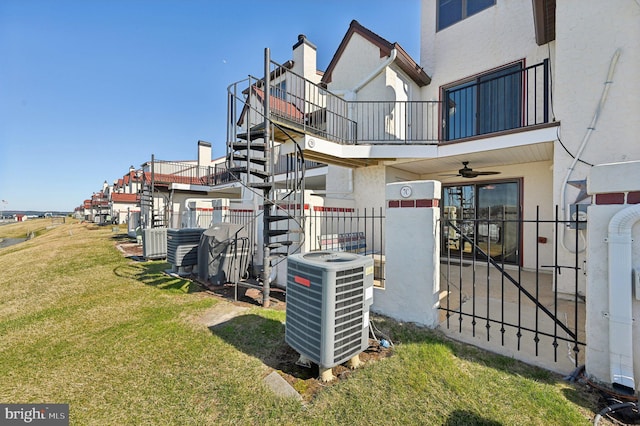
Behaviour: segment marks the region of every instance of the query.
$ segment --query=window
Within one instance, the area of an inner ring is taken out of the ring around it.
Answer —
[[[271,89],[271,95],[281,99],[286,100],[287,99],[286,88],[286,80],[282,80],[273,87]]]
[[[483,10],[495,5],[496,0],[438,0],[437,9],[437,29],[438,31],[448,27],[458,22]]]
[[[493,72],[487,73],[461,83],[456,84],[445,89],[443,95],[446,106],[443,110],[444,140],[453,140],[516,128],[522,126],[522,64],[518,63]]]
[[[520,181],[503,181],[497,182],[450,186],[443,187],[442,205],[443,231],[442,253],[454,256],[484,258],[483,253],[489,255],[494,259],[510,263],[519,264],[520,260],[519,252],[520,236],[519,222],[520,218]]]

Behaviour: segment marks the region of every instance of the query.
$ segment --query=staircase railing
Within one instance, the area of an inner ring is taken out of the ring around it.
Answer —
[[[246,79],[228,86],[227,151],[228,171],[237,177],[246,189],[258,195],[262,200],[262,217],[263,221],[262,252],[263,263],[259,285],[263,294],[263,306],[268,307],[270,303],[271,268],[302,246],[304,237],[303,228],[304,212],[304,174],[305,164],[302,152],[292,134],[291,125],[305,125],[306,120],[297,105],[277,97],[280,93],[277,85],[272,87],[271,78],[275,76],[281,76],[282,66],[271,61],[269,51],[265,48],[265,76],[262,80],[250,76]],[[279,153],[279,145],[272,136],[276,131],[293,143],[294,152],[285,172],[286,180],[276,185],[274,175],[283,171],[275,169],[275,160]],[[251,285],[244,281],[242,285]]]

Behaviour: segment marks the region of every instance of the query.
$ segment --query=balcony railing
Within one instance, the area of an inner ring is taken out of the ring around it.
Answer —
[[[212,186],[237,181],[237,177],[228,171],[226,164],[222,163],[211,166],[198,166],[192,163],[155,160],[146,165],[143,169],[144,177],[144,181],[149,183],[153,180],[155,185],[183,184]]]
[[[478,79],[444,92],[445,101],[349,101],[272,62],[272,75],[276,76],[269,85],[271,119],[279,125],[341,144],[434,144],[541,124],[549,122],[550,98],[549,64],[546,60],[541,63],[511,72],[503,72],[492,78]],[[229,127],[229,137],[233,138],[240,133],[259,128],[263,122],[264,81],[251,77],[237,84],[249,85],[240,97],[237,86],[230,86]]]
[[[513,66],[505,70],[482,76],[443,92],[448,107],[443,108],[443,127],[442,141],[449,141],[520,128],[549,122],[550,95],[548,59],[543,62],[523,69],[518,66]]]

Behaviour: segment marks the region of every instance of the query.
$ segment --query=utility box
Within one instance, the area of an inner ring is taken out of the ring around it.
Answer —
[[[584,230],[587,229],[587,210],[588,204],[570,204],[570,221],[568,225],[570,229]]]

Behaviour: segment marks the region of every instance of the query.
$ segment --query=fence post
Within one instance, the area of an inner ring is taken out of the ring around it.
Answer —
[[[386,184],[386,195],[385,289],[375,289],[372,310],[399,320],[413,322],[431,327],[437,326],[440,283],[440,229],[439,222],[440,216],[439,203],[441,195],[441,184],[437,181],[412,181]]]

